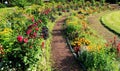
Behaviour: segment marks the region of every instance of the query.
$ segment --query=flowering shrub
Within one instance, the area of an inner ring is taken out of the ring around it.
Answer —
[[[49,28],[48,30],[47,25],[48,21],[49,13],[47,10],[47,15],[38,14],[37,11],[35,14],[31,14],[31,16],[29,16],[27,12],[25,12],[22,10],[17,10],[13,13],[8,15],[9,19],[6,20],[8,20],[10,24],[9,28],[2,28],[4,29],[1,33],[0,31],[0,35],[2,39],[0,39],[1,43],[0,44],[0,59],[2,63],[1,71],[6,70],[16,70],[23,71],[30,70],[34,70],[34,67],[35,69],[37,63],[41,58],[44,52],[43,53],[43,49],[45,46],[44,39],[47,39],[49,35]],[[25,11],[27,11],[26,9]],[[40,17],[38,16],[40,15]]]

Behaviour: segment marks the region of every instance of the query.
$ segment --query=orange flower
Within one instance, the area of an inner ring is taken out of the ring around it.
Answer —
[[[107,43],[105,43],[105,46],[108,47],[110,45]]]
[[[45,46],[45,42],[42,42],[41,47],[44,48]]]

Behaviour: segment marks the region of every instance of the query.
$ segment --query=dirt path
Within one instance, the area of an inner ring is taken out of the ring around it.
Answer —
[[[74,58],[68,47],[66,43],[66,41],[63,37],[62,30],[62,26],[63,22],[65,19],[65,18],[64,16],[61,20],[57,21],[55,27],[54,25],[53,34],[52,32],[53,36],[51,45],[52,47],[52,58],[54,62],[53,68],[56,69],[53,71],[83,71],[80,69],[80,65],[78,65],[78,64]]]
[[[109,40],[113,39],[114,36],[117,36],[117,42],[120,42],[120,40],[117,35],[113,33],[103,26],[99,20],[101,16],[105,14],[105,12],[102,13],[93,15],[88,17],[89,26],[93,28],[95,30],[96,30],[99,35],[103,36],[103,38],[104,38],[109,41]],[[107,11],[107,13],[108,13],[108,12]]]

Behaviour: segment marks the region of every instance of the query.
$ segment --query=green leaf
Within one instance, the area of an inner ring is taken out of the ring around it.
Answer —
[[[23,61],[26,63],[27,61],[27,56],[25,56]]]

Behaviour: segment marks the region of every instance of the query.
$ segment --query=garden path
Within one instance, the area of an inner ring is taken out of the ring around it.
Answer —
[[[113,40],[114,36],[117,36],[117,43],[120,42],[120,38],[118,38],[118,36],[103,26],[100,21],[100,17],[105,14],[109,12],[103,12],[101,13],[89,16],[88,18],[89,26],[93,28],[95,30],[96,30],[99,35],[103,36],[103,38],[104,38],[108,41]]]
[[[62,26],[63,22],[64,21],[66,17],[61,18],[59,21],[57,21],[54,27],[52,35],[53,35],[51,46],[52,46],[52,59],[54,62],[53,61],[53,66],[54,70],[52,71],[82,71],[80,67],[80,65],[78,65],[78,64],[70,51],[67,45],[65,38],[63,36],[62,30],[63,30]]]

